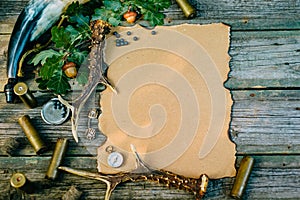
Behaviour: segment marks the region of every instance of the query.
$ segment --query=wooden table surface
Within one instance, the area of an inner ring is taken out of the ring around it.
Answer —
[[[175,1],[166,14],[173,21],[169,24],[192,23],[206,24],[213,22],[222,22],[231,26],[230,65],[231,71],[226,85],[232,93],[234,101],[230,131],[230,136],[237,146],[237,168],[241,158],[245,155],[252,155],[255,159],[255,164],[243,199],[300,199],[300,49],[300,0],[219,0],[215,1],[207,0],[195,1],[191,4],[197,8],[197,18],[190,20],[185,20]],[[68,190],[71,185],[76,185],[83,193],[82,199],[104,199],[105,185],[97,181],[83,178],[68,174],[63,174],[58,181],[51,182],[44,179],[45,174],[52,154],[51,150],[40,156],[36,156],[17,122],[18,117],[27,114],[31,116],[34,125],[43,136],[46,142],[53,148],[58,137],[65,137],[70,139],[70,146],[64,164],[76,168],[92,171],[96,171],[96,160],[84,147],[76,144],[72,138],[70,122],[57,126],[48,125],[43,122],[40,115],[41,106],[52,96],[47,93],[38,92],[33,80],[29,78],[26,80],[39,102],[39,107],[32,109],[25,108],[23,104],[6,104],[3,89],[6,79],[6,60],[8,43],[12,29],[18,15],[28,0],[0,0],[0,146],[4,145],[4,140],[9,137],[19,138],[21,145],[11,158],[0,151],[0,199],[59,199]],[[153,183],[140,182],[122,184],[113,192],[112,199],[193,199],[193,195],[187,192],[162,186]],[[40,184],[40,190],[31,195],[22,195],[9,185],[11,174],[16,171],[25,173],[29,180]],[[233,184],[234,177],[210,181],[205,199],[230,199],[229,194]]]

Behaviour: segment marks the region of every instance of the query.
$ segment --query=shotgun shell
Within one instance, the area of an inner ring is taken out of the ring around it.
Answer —
[[[233,187],[231,191],[231,195],[232,197],[237,199],[241,199],[244,192],[249,178],[254,164],[254,158],[250,157],[251,156],[247,156],[243,158],[240,164],[238,171]]]
[[[57,141],[52,157],[46,173],[46,178],[48,179],[55,180],[58,176],[58,167],[60,166],[63,159],[65,155],[67,148],[68,144],[68,140],[64,138],[59,138]]]
[[[33,185],[26,177],[23,173],[14,173],[11,178],[10,181],[11,186],[17,189],[23,190],[25,192],[29,194],[34,192],[34,188]]]
[[[44,152],[47,148],[46,144],[43,141],[39,135],[37,131],[34,127],[30,121],[30,117],[28,115],[24,115],[18,119],[18,123],[19,123],[23,131],[28,139],[30,143],[33,147],[35,151],[38,155]]]
[[[30,91],[27,85],[23,82],[18,82],[14,87],[14,93],[19,96],[19,97],[27,107],[31,108],[35,108],[37,106],[37,102],[35,98],[31,92]]]
[[[191,5],[188,0],[176,0],[177,3],[182,10],[184,14],[188,19],[192,18],[196,16],[196,11]]]

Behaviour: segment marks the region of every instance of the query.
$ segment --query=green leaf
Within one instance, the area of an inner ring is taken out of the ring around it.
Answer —
[[[85,16],[91,16],[94,12],[95,8],[98,8],[102,6],[103,5],[102,0],[91,0],[86,3],[82,4],[81,3],[80,12]]]
[[[141,2],[140,6],[138,7],[144,8],[146,10],[153,11],[157,11],[157,10],[154,4],[153,3],[145,2]]]
[[[163,11],[161,10],[166,9],[170,7],[171,3],[171,1],[169,0],[150,0],[152,1],[147,3],[150,4],[151,4],[155,6],[157,11]]]
[[[35,66],[39,64],[40,62],[43,66],[44,65],[47,59],[52,57],[55,56],[57,57],[62,56],[62,53],[54,50],[53,49],[50,49],[42,51],[36,55],[35,56],[30,62],[30,64],[34,64]]]
[[[164,24],[164,14],[160,13],[154,13],[150,11],[147,11],[144,15],[144,19],[148,21],[149,21],[149,22],[151,26],[162,25]]]
[[[113,26],[118,26],[120,24],[121,20],[113,17],[110,17],[108,20],[109,23]]]
[[[88,26],[89,24],[90,18],[88,16],[84,16],[81,14],[76,14],[78,15],[71,16],[70,15],[69,20],[71,23],[75,23],[78,25],[76,26],[81,26],[83,25]]]
[[[89,69],[87,67],[81,66],[76,77],[76,81],[79,83],[77,84],[84,85],[88,82]]]
[[[83,29],[79,29],[77,26],[76,28],[70,25],[68,25],[65,30],[66,31],[69,33],[71,41],[70,40],[71,46],[70,45],[71,49],[76,44],[80,42],[85,39],[87,38],[84,38],[85,34],[85,30]]]
[[[124,8],[122,4],[119,0],[114,0],[110,1],[107,0],[103,1],[104,6],[100,7],[102,8],[95,9],[95,12],[93,16],[92,15],[92,20],[102,20],[106,21],[112,25],[114,26],[118,26],[120,24],[122,16],[122,14],[124,10]],[[128,7],[127,8],[128,10]]]
[[[65,15],[69,16],[73,16],[79,14],[83,14],[85,16],[90,16],[94,13],[94,9],[101,6],[102,5],[102,1],[100,0],[92,0],[80,5],[78,1],[74,2],[71,2],[73,3],[69,5],[65,13]]]
[[[71,25],[68,25],[65,29],[66,31],[70,33],[70,37],[72,41],[74,40],[81,34],[80,31],[79,31]]]
[[[39,76],[44,80],[49,80],[53,75],[56,71],[62,71],[61,69],[64,63],[62,57],[63,59],[63,55],[61,56],[54,56],[50,58],[49,57],[41,68],[39,72]]]
[[[76,63],[78,65],[79,65],[86,59],[88,55],[88,51],[80,51],[76,49],[74,49],[74,50],[68,58],[68,61]]]
[[[71,61],[80,66],[78,74],[76,79],[79,84],[85,84],[88,80],[88,73],[87,68],[84,63],[88,54],[88,46],[86,45],[91,39],[91,31],[89,25],[89,20],[104,20],[114,26],[118,26],[123,18],[123,14],[129,9],[135,11],[146,20],[150,23],[151,26],[160,25],[164,23],[164,16],[162,11],[171,5],[171,0],[115,0],[93,0],[86,4],[79,4],[78,1],[71,3],[64,14],[64,15],[68,17],[68,21],[63,23],[61,28],[54,26],[51,30],[53,44],[51,49],[43,51],[37,54],[31,61],[34,65],[42,64],[39,74],[40,78],[36,80],[40,88],[44,89],[47,88],[58,94],[64,94],[71,89],[69,82],[69,78],[65,75],[61,69],[65,61]]]
[[[68,25],[65,30],[68,32],[69,32],[71,39],[71,43],[73,46],[83,41],[87,41],[90,40],[91,36],[91,31],[89,27],[90,26],[81,26],[73,27],[72,25]]]
[[[104,0],[103,2],[105,9],[114,11],[118,11],[122,6],[121,2],[118,0]]]
[[[80,11],[80,5],[78,1],[74,2],[72,2],[68,7],[65,13],[65,15],[72,16],[78,14]]]
[[[83,26],[86,28],[84,29],[89,29],[89,24],[91,12],[89,11],[92,9],[88,8],[87,8],[81,4],[80,5],[77,1],[76,3],[73,2],[68,8],[65,13],[65,15],[69,16],[68,19],[69,22],[74,24],[78,27]],[[92,6],[93,4],[89,5]],[[93,9],[94,11],[94,8]]]
[[[101,20],[105,20],[105,22],[108,18],[108,11],[103,8],[99,8],[95,9],[95,12],[93,16],[92,15],[92,20],[96,20],[100,19]]]
[[[47,88],[47,86],[48,80],[44,80],[41,78],[37,78],[36,81],[38,84],[38,88],[44,90],[48,89]]]
[[[59,48],[63,47],[64,49],[69,48],[69,47],[71,43],[71,37],[69,32],[64,29],[66,28],[62,27],[58,28],[59,27],[55,26],[51,29],[52,39],[52,40],[55,44],[57,48]]]
[[[65,74],[64,74],[62,70],[55,72],[51,78],[48,82],[47,85],[48,89],[53,91],[56,94],[66,94],[71,88],[70,83],[69,85],[68,79]]]

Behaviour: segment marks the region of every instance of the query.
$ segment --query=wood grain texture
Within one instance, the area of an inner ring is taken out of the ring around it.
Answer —
[[[255,165],[244,195],[244,199],[300,199],[300,91],[300,27],[300,0],[236,0],[232,1],[224,0],[213,1],[209,0],[189,1],[197,10],[197,18],[190,20],[186,20],[177,4],[172,0],[173,4],[165,13],[168,25],[187,23],[204,24],[216,22],[222,22],[231,26],[231,43],[229,53],[231,57],[229,79],[224,85],[230,89],[234,100],[229,135],[236,144],[237,154],[237,168],[243,155],[252,155],[255,159]],[[6,82],[6,55],[9,38],[18,15],[29,0],[1,0],[0,5],[0,147],[4,145],[4,140],[10,136],[18,139],[22,145],[14,152],[13,157],[7,157],[4,152],[0,151],[0,199],[48,199],[59,199],[72,185],[76,185],[83,193],[82,199],[104,199],[105,185],[100,182],[62,173],[58,181],[46,181],[44,176],[48,166],[54,145],[58,137],[65,137],[70,139],[70,147],[63,165],[96,172],[96,160],[84,144],[76,144],[72,138],[70,122],[57,126],[48,125],[41,120],[40,111],[43,104],[53,96],[48,93],[37,92],[37,87],[33,80],[34,76],[30,75],[26,80],[34,94],[38,99],[39,107],[32,109],[28,109],[21,103],[11,105],[5,103],[5,98],[3,92],[3,86]],[[140,182],[122,184],[113,194],[112,199],[194,199],[192,194],[153,183]],[[41,156],[36,156],[32,148],[17,122],[18,117],[26,114],[30,116],[34,125],[49,146],[49,150]],[[40,190],[33,194],[23,196],[9,185],[9,178],[14,171],[23,172],[32,181],[40,184]],[[225,178],[210,181],[207,194],[205,199],[230,199],[229,194],[235,178]]]
[[[299,87],[300,83],[299,79],[300,73],[300,31],[262,31],[254,32],[233,32],[231,38],[231,47],[229,53],[232,58],[230,65],[231,71],[229,75],[229,79],[226,86],[232,89],[255,88],[274,88]]]
[[[300,87],[300,30],[298,31],[260,31],[242,32],[236,31],[231,33],[231,44],[229,52],[231,59],[230,65],[231,71],[229,75],[229,79],[226,83],[226,87],[233,89],[266,88],[287,88],[285,87],[295,88]],[[6,74],[6,55],[9,39],[9,35],[0,36],[0,74]],[[5,76],[0,76],[0,91],[2,91],[7,80]],[[37,90],[37,87],[34,81],[29,81],[31,90]],[[34,78],[33,73],[30,78]]]
[[[252,91],[234,91],[233,94],[234,102],[231,125],[231,136],[234,142],[237,143],[237,151],[241,154],[299,154],[300,141],[299,134],[300,126],[299,128],[300,109],[299,111],[300,103],[300,92],[297,90],[256,90]]]
[[[41,187],[39,191],[29,196],[36,199],[59,199],[68,189],[73,182],[79,189],[83,191],[83,199],[103,199],[105,192],[105,185],[98,181],[83,178],[68,174],[61,173],[58,181],[48,181],[44,179],[44,175],[50,161],[50,157],[31,157],[27,158],[21,157],[16,157],[8,159],[1,157],[0,176],[0,191],[2,196],[9,196],[9,179],[12,173],[17,171],[21,171],[26,174],[27,178],[33,182],[41,183]],[[298,194],[300,188],[299,184],[300,172],[299,168],[300,160],[299,156],[254,156],[255,164],[243,199],[273,199],[281,197],[285,199],[294,199]],[[185,191],[165,187],[156,183],[142,182],[132,183],[128,182],[117,187],[112,196],[112,199],[190,199],[194,199],[193,195]],[[211,180],[209,184],[207,194],[204,199],[232,199],[229,194],[235,178],[225,178],[217,180]],[[79,157],[75,158],[69,157],[64,160],[64,165],[70,166],[74,168],[89,170],[94,172],[95,159],[88,157]],[[10,189],[10,193],[15,192],[13,189]],[[241,157],[238,157],[239,164]]]
[[[165,13],[171,22],[171,24],[175,23],[203,23],[222,22],[231,25],[233,30],[255,30],[278,29],[300,29],[300,9],[299,11],[300,4],[300,0],[274,0],[270,1],[266,0],[262,1],[254,0],[234,0],[236,1],[222,0],[215,1],[205,0],[198,1],[196,0],[190,0],[191,4],[197,9],[197,18],[190,20],[186,20],[181,10],[174,0],[172,0],[173,4]],[[29,0],[2,0],[0,6],[0,21],[8,17],[15,16],[19,13]]]
[[[232,95],[234,100],[234,104],[232,112],[232,119],[230,129],[230,135],[232,139],[237,145],[237,151],[238,155],[251,154],[300,154],[300,137],[299,132],[300,126],[299,122],[300,114],[300,92],[297,90],[244,90],[240,91],[232,91]],[[31,117],[33,125],[38,129],[45,140],[52,148],[58,137],[65,137],[70,139],[71,143],[71,148],[68,155],[91,155],[88,151],[84,150],[83,144],[78,145],[73,141],[71,133],[71,126],[70,122],[60,125],[58,130],[56,126],[46,124],[41,118],[40,111],[42,104],[51,98],[51,95],[39,92],[34,94],[39,101],[40,106],[34,109],[26,109],[23,103],[15,104],[6,104],[3,100],[0,104],[0,121],[1,125],[0,130],[0,145],[3,145],[4,138],[13,137],[22,138],[22,148],[15,154],[20,155],[35,155],[31,147],[28,143],[17,121],[20,116],[27,114]],[[4,100],[4,94],[0,93],[0,99]],[[84,128],[82,125],[80,128]]]

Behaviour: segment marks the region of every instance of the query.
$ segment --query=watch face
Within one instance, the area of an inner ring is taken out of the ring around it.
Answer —
[[[112,167],[116,168],[120,167],[123,163],[123,155],[121,153],[117,152],[113,152],[111,153],[110,153],[107,159],[108,165]]]

